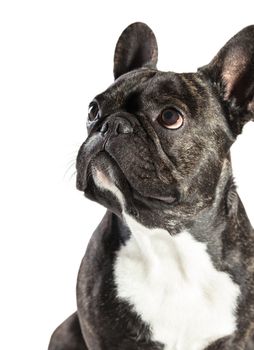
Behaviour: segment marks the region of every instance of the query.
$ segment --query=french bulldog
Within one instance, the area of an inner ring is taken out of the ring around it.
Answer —
[[[196,73],[182,73],[157,71],[157,43],[153,32],[146,24],[138,22],[127,27],[121,35],[116,46],[114,58],[114,83],[107,89],[95,97],[90,104],[87,123],[88,135],[77,154],[77,188],[88,198],[99,203],[107,208],[106,214],[93,234],[80,267],[77,283],[77,311],[59,326],[51,337],[48,350],[254,350],[253,336],[254,332],[254,232],[237,192],[232,173],[230,149],[246,122],[254,119],[254,26],[246,27],[229,40],[209,64],[198,69]]]

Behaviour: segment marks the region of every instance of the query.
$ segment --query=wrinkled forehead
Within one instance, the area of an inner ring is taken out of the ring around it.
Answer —
[[[121,106],[131,99],[137,104],[142,101],[157,103],[162,103],[171,97],[192,106],[192,109],[197,104],[197,99],[207,97],[207,92],[202,79],[197,73],[185,73],[163,72],[153,69],[139,69],[125,74],[120,77],[106,90],[95,98],[102,108],[114,104],[114,106]]]

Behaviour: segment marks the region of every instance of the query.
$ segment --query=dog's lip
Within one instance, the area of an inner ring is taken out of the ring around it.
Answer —
[[[134,198],[148,206],[149,206],[152,204],[154,204],[156,208],[166,209],[170,205],[174,205],[177,201],[178,200],[177,196],[146,196],[142,194],[140,194],[137,190],[133,189],[132,188],[132,193]]]
[[[76,186],[77,190],[82,191],[80,192],[85,192],[88,186],[88,177],[91,176],[87,174],[91,174],[91,164],[94,158],[101,152],[106,152],[101,150],[93,155],[87,156],[86,160],[85,165],[80,171],[77,166],[76,164],[77,171]]]
[[[121,168],[114,158],[110,155],[110,153],[105,150],[99,152],[91,157],[90,158],[88,163],[84,170],[83,177],[82,175],[83,181],[77,181],[76,184],[77,189],[81,191],[85,194],[86,191],[88,186],[89,181],[87,175],[87,174],[92,172],[91,171],[90,167],[93,160],[100,152],[102,152],[108,155],[111,159],[119,168],[119,169],[124,177],[127,184],[128,184],[127,187],[129,187],[129,193],[131,193],[134,198],[144,203],[149,206],[149,204],[153,203],[156,207],[162,206],[162,210],[166,205],[168,208],[168,205],[173,205],[178,199],[177,194],[165,196],[163,195],[146,195],[142,193],[136,189],[132,186],[131,185]]]
[[[175,196],[149,196],[142,194],[130,185],[127,179],[125,177],[125,180],[128,184],[129,189],[129,193],[133,199],[135,201],[131,204],[134,204],[136,199],[139,203],[140,202],[150,208],[161,209],[167,209],[169,205],[174,205],[177,201],[177,197]],[[79,188],[77,184],[77,188],[81,191],[86,195],[86,192],[89,185],[89,178],[86,182],[85,186],[80,187]]]
[[[172,196],[153,196],[151,197],[147,197],[153,199],[154,199],[165,202],[169,204],[170,204],[174,203],[177,199],[176,197]]]

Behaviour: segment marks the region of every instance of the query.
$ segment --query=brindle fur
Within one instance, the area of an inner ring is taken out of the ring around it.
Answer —
[[[110,168],[114,170],[114,183],[121,189],[127,204],[126,210],[145,226],[165,228],[173,236],[186,228],[198,241],[205,242],[214,265],[220,271],[227,272],[235,283],[239,285],[241,291],[236,310],[237,326],[235,333],[210,345],[206,350],[254,350],[254,345],[251,339],[254,332],[254,233],[234,184],[230,156],[230,148],[246,122],[254,118],[254,26],[245,28],[229,41],[210,64],[199,69],[197,73],[185,73],[161,72],[156,69],[157,55],[157,44],[153,33],[145,24],[135,23],[127,28],[120,38],[116,47],[114,72],[116,80],[109,88],[95,98],[100,108],[100,117],[88,124],[88,138],[80,148],[77,159],[77,186],[90,199],[103,205],[108,209],[103,219],[93,234],[80,268],[77,285],[77,300],[78,310],[55,331],[51,339],[49,350],[163,350],[163,344],[152,341],[150,329],[131,308],[129,304],[117,298],[113,275],[113,266],[116,253],[132,234],[122,221],[120,205],[112,193],[100,190],[94,183],[92,169],[97,168],[107,172]],[[181,110],[184,117],[184,127],[174,131],[163,128],[156,120],[161,111],[171,105]],[[102,132],[105,122],[111,129],[111,134]],[[155,199],[162,196],[169,198],[171,202]]]

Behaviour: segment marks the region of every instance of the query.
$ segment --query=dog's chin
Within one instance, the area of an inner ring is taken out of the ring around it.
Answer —
[[[115,160],[106,152],[101,152],[91,159],[86,172],[86,184],[84,189],[84,193],[86,197],[101,204],[117,213],[121,213],[123,210],[137,216],[140,210],[165,210],[176,203],[178,199],[176,193],[165,196],[163,195],[145,195],[137,190],[129,183],[128,179],[122,171]]]

